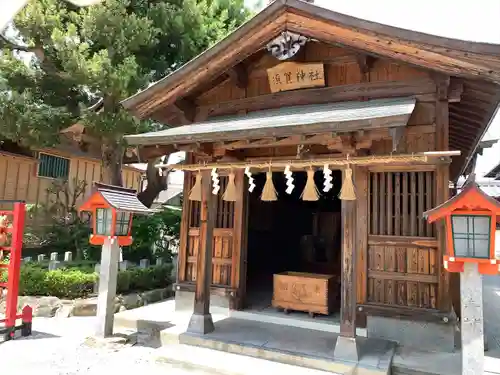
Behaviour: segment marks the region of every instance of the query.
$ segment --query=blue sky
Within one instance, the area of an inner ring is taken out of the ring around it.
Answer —
[[[412,2],[408,1],[394,0],[315,0],[316,5],[356,17],[389,25],[446,37],[472,41],[500,44],[500,0],[476,0],[472,1],[440,0],[421,0]],[[500,142],[493,147],[484,151],[484,156],[479,156],[476,171],[477,175],[483,175],[500,162]],[[493,121],[488,131],[489,137],[500,138],[500,113]],[[246,0],[247,5],[254,6],[260,1],[257,0]],[[262,4],[266,5],[269,1],[261,0]]]

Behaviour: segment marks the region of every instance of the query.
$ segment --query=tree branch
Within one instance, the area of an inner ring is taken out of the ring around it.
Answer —
[[[3,48],[7,47],[7,48],[24,52],[34,52],[28,47],[19,45],[11,41],[6,37],[4,35],[0,34],[0,47]]]
[[[146,207],[150,208],[162,190],[166,190],[168,186],[168,177],[171,170],[164,170],[160,176],[160,170],[156,166],[158,160],[150,160],[147,165],[146,175],[147,179],[147,184],[146,189],[138,193],[138,198]]]

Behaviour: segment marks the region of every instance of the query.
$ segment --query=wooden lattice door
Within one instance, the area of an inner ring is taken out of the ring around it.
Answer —
[[[402,172],[370,172],[368,178],[369,206],[367,263],[367,302],[375,304],[428,309],[436,309],[438,300],[439,266],[438,244],[435,226],[427,224],[423,217],[423,212],[434,207],[436,202],[436,171],[406,171]]]
[[[235,202],[224,201],[221,196],[223,194],[217,194],[217,200],[216,221],[214,231],[214,243],[212,257],[212,285],[216,286],[231,287],[232,275],[234,270],[233,261],[234,218],[234,212]],[[184,254],[185,258],[185,269],[183,274],[179,276],[180,281],[188,282],[192,282],[196,281],[196,264],[199,245],[200,209],[200,202],[194,201],[188,201],[187,206],[189,215],[188,219],[189,227],[187,233],[186,250]],[[228,180],[227,176],[220,176],[221,191],[225,190]],[[194,183],[194,176],[190,182],[191,187]]]

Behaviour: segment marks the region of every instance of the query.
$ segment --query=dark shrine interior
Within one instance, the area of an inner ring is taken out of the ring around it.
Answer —
[[[261,173],[254,176],[256,187],[250,195],[248,209],[247,289],[246,308],[261,309],[271,306],[273,287],[273,274],[292,271],[324,274],[339,275],[341,267],[341,201],[338,197],[341,186],[341,171],[333,171],[333,189],[326,193],[323,192],[324,177],[322,171],[316,171],[314,178],[320,196],[318,201],[302,201],[301,196],[307,181],[307,172],[293,172],[295,188],[290,195],[285,192],[287,188],[285,174],[278,172],[273,173],[273,181],[278,197],[276,201],[262,201],[260,197],[266,180],[266,173]]]

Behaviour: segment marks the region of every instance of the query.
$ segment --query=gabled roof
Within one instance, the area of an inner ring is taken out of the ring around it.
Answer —
[[[482,78],[500,84],[500,45],[458,40],[402,29],[342,14],[299,0],[276,0],[265,8],[254,17],[224,39],[166,77],[158,81],[146,89],[124,100],[122,104],[140,117],[144,117],[160,104],[168,102],[178,96],[182,96],[200,82],[210,77],[216,77],[264,46],[274,37],[286,30],[299,33],[304,36],[327,42],[338,43],[374,54],[457,76]]]
[[[478,144],[495,113],[500,99],[500,45],[466,41],[436,36],[381,24],[338,13],[300,0],[276,0],[239,28],[222,40],[169,75],[122,102],[123,106],[140,118],[162,118],[161,113],[169,106],[184,98],[195,97],[197,92],[227,73],[235,66],[266,47],[267,43],[285,31],[293,32],[323,43],[339,45],[371,55],[394,60],[454,77],[462,77],[463,90],[460,102],[449,103],[449,149],[461,151],[461,155],[453,160],[450,173],[453,180],[459,177],[473,160]]]
[[[424,212],[423,216],[431,223],[444,217],[450,214],[457,209],[466,208],[474,210],[477,209],[490,211],[496,215],[500,215],[500,203],[485,193],[481,189],[475,181],[469,181],[459,193],[447,201],[432,209]]]
[[[484,177],[493,178],[496,180],[500,180],[500,163],[499,163],[490,171]]]

